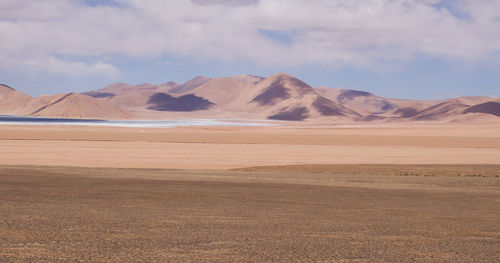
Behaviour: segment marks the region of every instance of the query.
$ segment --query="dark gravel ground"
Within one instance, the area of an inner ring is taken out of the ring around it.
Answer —
[[[12,169],[0,168],[0,262],[239,262],[427,262],[500,262],[500,193],[495,191],[478,191],[464,187],[449,192],[444,189],[404,189],[336,186],[256,182],[231,182],[202,180],[140,179],[142,170],[133,170],[138,178],[103,178],[75,176],[73,172],[80,168],[67,168],[67,173],[40,168]],[[83,170],[82,174],[93,173],[98,170]],[[420,177],[420,184],[425,185],[426,177]],[[206,171],[207,175],[218,173]],[[162,171],[167,174],[173,171]]]

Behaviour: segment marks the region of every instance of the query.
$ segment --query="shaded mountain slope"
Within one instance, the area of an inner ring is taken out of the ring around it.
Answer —
[[[361,116],[361,115],[336,103],[335,102],[324,97],[318,95],[312,104],[312,107],[318,111],[322,116]]]
[[[209,109],[214,104],[211,102],[201,97],[199,97],[193,94],[190,94],[178,97],[177,98],[165,93],[157,93],[150,97],[148,101],[149,106],[148,109],[159,111],[196,111]]]
[[[230,104],[235,105],[230,110],[234,110],[239,107],[240,97],[245,97],[245,93],[250,92],[261,79],[254,76],[243,75],[239,76],[222,78],[213,78],[209,80],[202,85],[193,89],[186,93],[181,93],[184,95],[191,93],[204,98],[212,102],[217,105],[217,109],[222,110],[227,107],[231,108]]]
[[[308,118],[309,116],[308,114],[309,110],[305,107],[297,107],[290,110],[285,109],[278,113],[267,117],[269,118],[267,119],[275,120],[296,121],[301,121]]]
[[[261,106],[271,106],[275,105],[279,102],[290,98],[299,96],[302,97],[311,94],[315,93],[313,89],[309,85],[302,81],[295,78],[290,75],[283,73],[272,75],[272,76],[262,81],[264,87],[260,93],[251,100],[251,102],[255,102]]]
[[[174,82],[168,82],[160,85],[142,84],[133,86],[123,83],[117,83],[109,85],[105,88],[83,93],[85,95],[104,100],[106,100],[119,107],[133,112],[142,110],[148,107],[149,98],[156,93],[168,92],[172,88],[178,85]]]
[[[464,114],[471,113],[482,113],[494,115],[500,117],[500,103],[498,102],[491,101],[487,102],[472,106],[468,108],[463,111]]]
[[[189,92],[194,89],[204,84],[210,80],[210,78],[202,76],[198,76],[193,79],[190,80],[185,83],[172,88],[167,92],[172,93],[182,93]]]
[[[361,121],[375,121],[384,120],[393,121],[413,117],[422,111],[440,102],[434,101],[424,101],[400,99],[381,97],[371,93],[362,91],[354,90],[331,88],[317,88],[318,92],[342,105],[354,110],[365,117],[357,119]]]
[[[310,118],[338,117],[349,117],[360,116],[358,113],[331,100],[321,95],[313,88],[304,82],[286,73],[280,73],[271,76],[259,82],[255,90],[258,91],[254,96],[250,98],[249,104],[256,108],[260,108],[267,111],[269,119],[294,120],[302,120]]]
[[[42,98],[49,103],[33,111],[28,115],[37,116],[52,117],[75,118],[91,118],[114,119],[126,119],[131,117],[130,113],[110,103],[93,98],[89,96],[73,93],[72,93],[62,95]],[[37,107],[32,105],[31,108],[35,108]]]
[[[94,98],[111,98],[115,96],[117,94],[112,93],[102,92],[94,91],[90,91],[92,92],[85,92],[81,94],[85,95],[90,96]]]
[[[415,120],[436,120],[443,119],[450,116],[455,116],[462,113],[465,109],[470,106],[454,100],[449,101],[441,102],[417,113],[417,114],[412,117]]]
[[[407,100],[381,97],[365,91],[331,88],[315,88],[287,73],[277,73],[266,78],[250,75],[245,75],[217,78],[212,78],[200,76],[181,84],[170,82],[157,85],[151,84],[130,85],[123,83],[116,83],[97,90],[76,94],[72,93],[68,94],[48,95],[33,98],[6,85],[0,85],[0,114],[82,118],[121,119],[130,118],[143,119],[198,118],[264,119],[294,121],[311,120],[331,123],[336,122],[348,123],[361,122],[401,122],[424,121],[469,122],[479,121],[484,122],[500,121],[500,99],[484,97],[465,97],[433,101]]]

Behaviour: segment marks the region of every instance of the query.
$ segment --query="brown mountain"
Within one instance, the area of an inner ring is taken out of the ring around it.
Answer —
[[[131,117],[130,113],[116,106],[101,100],[92,97],[74,93],[54,95],[46,95],[35,98],[33,98],[6,85],[0,85],[0,114],[11,115],[37,116],[52,117],[79,118],[125,119]]]
[[[496,102],[490,100],[496,100],[488,97],[462,97],[460,98],[456,98],[437,101],[433,101],[433,105],[418,111],[413,111],[413,110],[405,112],[405,111],[411,108],[398,109],[402,118],[407,118],[411,120],[422,121],[451,121],[455,122],[460,121],[472,121],[476,120],[480,121],[489,118],[484,118],[486,114],[494,114],[496,110],[494,106]],[[470,113],[478,113],[476,114],[468,114]],[[473,105],[479,105],[476,107]]]
[[[82,94],[106,101],[116,106],[128,110],[126,111],[134,112],[141,111],[147,108],[150,97],[157,93],[164,93],[177,86],[178,84],[172,82],[168,82],[160,85],[144,84],[132,86],[124,83],[117,83],[109,85],[101,89],[83,93]]]
[[[428,101],[407,100],[381,97],[375,95],[367,92],[355,90],[332,88],[318,88],[318,90],[322,95],[338,102],[339,103],[356,111],[364,116],[363,120],[372,121],[370,120],[392,119],[407,118],[412,117],[421,111],[437,103],[436,102]]]
[[[492,119],[483,115],[488,114],[495,115],[496,110],[489,97],[464,97],[444,100],[430,101],[406,100],[380,97],[368,92],[353,90],[329,88],[318,88],[318,91],[323,95],[364,115],[356,120],[360,121],[454,121],[472,121],[476,120],[480,121]],[[472,105],[481,104],[480,106],[468,110]],[[477,114],[467,114],[469,113],[479,113]]]
[[[303,120],[311,118],[317,119],[330,118],[337,118],[358,117],[362,115],[332,100],[321,95],[318,91],[302,81],[286,73],[280,73],[271,76],[258,83],[256,88],[257,92],[249,101],[249,104],[256,109],[260,109],[265,110],[268,114],[267,118],[279,120]]]
[[[415,120],[441,120],[448,117],[457,115],[462,113],[465,109],[469,107],[469,105],[459,102],[452,100],[448,101],[445,101],[432,106],[417,113],[411,117]]]
[[[238,76],[221,78],[212,78],[201,85],[181,93],[177,92],[176,95],[182,95],[193,94],[204,98],[214,103],[219,110],[224,108],[229,111],[236,110],[240,107],[240,102],[246,102],[247,94],[253,94],[256,84],[260,82],[263,78],[247,75],[242,75]],[[231,105],[237,106],[235,108]]]
[[[490,101],[484,103],[478,104],[470,107],[464,110],[463,114],[472,113],[484,113],[489,114],[500,117],[500,102]]]
[[[23,110],[26,104],[30,102],[32,99],[31,97],[8,86],[0,83],[0,114],[7,115],[25,115]]]
[[[181,85],[176,85],[178,86],[173,87],[168,91],[171,93],[183,93],[188,92],[204,84],[210,80],[211,79],[203,76],[198,76],[193,79],[188,81],[185,83]]]
[[[72,93],[54,96],[50,102],[30,113],[33,116],[55,117],[70,118],[87,118],[110,119],[126,119],[131,117],[130,113],[114,105],[85,95]]]
[[[192,118],[215,118],[262,119],[296,121],[310,120],[326,122],[387,122],[440,121],[455,122],[468,121],[500,121],[499,114],[500,99],[484,97],[468,97],[431,101],[407,100],[381,97],[365,91],[331,88],[314,88],[302,81],[286,73],[278,73],[265,78],[249,75],[214,78],[199,76],[182,84],[168,82],[158,85],[151,84],[131,85],[120,83],[113,84],[104,88],[79,94],[62,94],[32,98],[5,85],[0,85],[0,114],[87,118],[118,119],[130,118],[143,119]]]

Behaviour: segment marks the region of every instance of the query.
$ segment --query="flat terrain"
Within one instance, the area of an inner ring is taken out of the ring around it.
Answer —
[[[408,176],[384,175],[384,171],[398,170],[404,167],[372,166],[362,168],[373,173],[331,173],[332,167],[312,173],[291,167],[264,169],[257,171],[223,171],[40,167],[2,166],[0,170],[0,262],[196,262],[202,261],[233,262],[237,261],[366,262],[496,262],[500,256],[500,178],[493,176],[480,177],[460,176]],[[499,167],[490,166],[481,168],[490,171],[498,171]],[[444,171],[456,169],[449,166],[439,168]]]
[[[473,126],[442,124],[398,124],[354,126],[342,126],[311,124],[304,126],[289,123],[284,126],[276,127],[203,127],[156,129],[97,127],[45,126],[0,126],[0,164],[94,167],[204,169],[228,169],[252,166],[308,164],[500,164],[500,125],[477,125]]]
[[[233,262],[237,261],[268,262],[497,262],[500,255],[500,125],[421,124],[349,125],[342,126],[308,123],[269,127],[202,127],[159,129],[53,126],[0,126],[0,262]]]

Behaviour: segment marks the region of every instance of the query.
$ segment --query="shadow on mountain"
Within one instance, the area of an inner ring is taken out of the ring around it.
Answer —
[[[491,114],[500,117],[500,103],[494,102],[487,102],[481,104],[475,105],[466,109],[463,113],[463,114],[470,113],[482,113]]]
[[[115,96],[115,94],[113,93],[101,92],[97,92],[91,91],[93,92],[85,92],[81,94],[86,95],[95,98],[111,98]]]
[[[279,80],[274,81],[264,92],[255,97],[252,101],[252,102],[256,102],[260,104],[261,106],[268,105],[273,105],[279,100],[284,100],[290,98],[290,94],[288,93],[287,88],[285,88],[281,81],[281,79],[277,79]]]
[[[337,98],[341,103],[343,103],[347,100],[351,100],[357,97],[362,97],[371,96],[372,94],[368,92],[361,91],[355,90],[346,90],[339,94]]]
[[[276,120],[295,121],[301,121],[309,117],[307,108],[305,107],[298,107],[287,111],[283,111],[277,114],[269,116],[268,119]]]
[[[164,93],[156,93],[152,95],[148,101],[148,104],[151,104],[151,106],[147,108],[151,110],[164,111],[193,111],[206,110],[215,104],[201,97],[191,94],[186,95],[176,98],[168,94]]]
[[[417,109],[408,107],[404,107],[406,108],[401,108],[395,111],[394,114],[396,114],[400,116],[402,118],[409,118],[414,116],[418,114],[419,111]]]
[[[378,121],[385,119],[386,118],[373,114],[370,115],[358,118],[359,121],[367,122]]]
[[[336,104],[332,101],[322,97],[318,97],[313,103],[312,106],[317,110],[324,116],[345,116]]]
[[[416,119],[414,120],[436,120],[442,118],[444,115],[468,106],[468,105],[460,103],[448,102],[443,102],[438,104],[437,104],[419,112],[414,118]]]
[[[385,112],[386,111],[388,111],[395,108],[396,106],[393,104],[389,102],[384,100],[384,101],[381,102],[381,106],[380,109]]]

